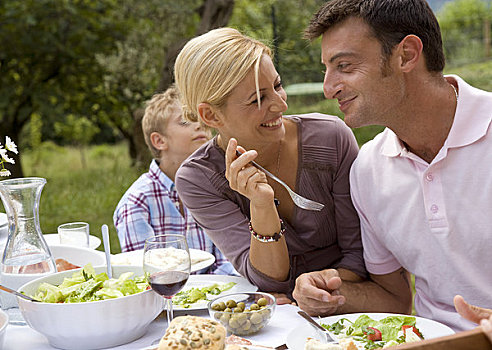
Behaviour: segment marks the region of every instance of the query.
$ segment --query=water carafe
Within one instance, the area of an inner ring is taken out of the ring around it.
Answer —
[[[40,227],[39,218],[39,205],[41,192],[47,181],[43,178],[19,178],[0,181],[0,195],[8,217],[8,237],[2,257],[0,269],[0,282],[4,285],[16,290],[26,282],[44,275],[56,272],[55,262],[47,244],[43,237]],[[1,292],[0,297],[1,308],[8,311],[12,324],[22,324],[23,320],[18,309],[16,298],[11,295]]]

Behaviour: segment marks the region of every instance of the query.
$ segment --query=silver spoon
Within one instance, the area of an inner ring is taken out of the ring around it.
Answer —
[[[107,272],[108,278],[112,279],[112,269],[111,265],[110,248],[108,226],[105,224],[102,225],[102,230],[103,244],[105,252],[107,267]]]
[[[14,290],[2,285],[0,285],[0,290],[2,290],[15,295],[17,296],[33,302],[39,302],[39,301],[26,295],[25,295]]]

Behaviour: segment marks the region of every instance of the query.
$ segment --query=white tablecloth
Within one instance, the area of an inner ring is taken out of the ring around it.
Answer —
[[[285,344],[287,335],[295,328],[299,326],[306,325],[306,321],[297,314],[298,307],[291,305],[279,305],[268,325],[257,334],[245,337],[254,343],[273,347]],[[50,345],[45,337],[28,326],[20,326],[8,325],[3,350],[37,349],[35,350],[56,349]],[[146,334],[133,342],[113,348],[119,350],[132,350],[149,348],[152,342],[158,338],[162,337],[167,327],[167,320],[164,314],[164,317],[159,317],[150,324]],[[209,317],[207,309],[203,310],[189,311],[175,311],[175,316],[186,314],[191,314],[204,317]]]

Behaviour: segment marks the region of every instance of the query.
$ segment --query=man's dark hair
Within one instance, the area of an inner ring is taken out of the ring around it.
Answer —
[[[368,24],[372,31],[374,36],[382,45],[383,57],[386,61],[391,54],[393,49],[405,36],[413,34],[419,37],[423,44],[423,51],[427,68],[430,72],[442,72],[445,64],[440,27],[432,10],[426,0],[333,0],[327,2],[313,17],[304,34],[305,38],[312,40],[320,36],[335,25],[350,17],[361,18]]]

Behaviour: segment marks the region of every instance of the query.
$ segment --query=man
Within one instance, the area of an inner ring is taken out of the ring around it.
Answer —
[[[449,325],[456,330],[468,329],[476,325],[460,316],[453,307],[453,296],[460,293],[470,303],[484,307],[492,305],[492,267],[488,255],[492,248],[491,231],[492,195],[492,93],[473,88],[457,76],[443,76],[444,60],[440,30],[436,18],[425,0],[334,0],[325,4],[313,18],[305,34],[310,40],[322,35],[322,61],[326,68],[324,90],[326,97],[337,99],[346,123],[354,128],[372,124],[388,127],[372,141],[363,146],[351,170],[351,195],[360,217],[365,262],[372,280],[358,283],[341,281],[334,270],[325,270],[299,276],[293,296],[300,306],[311,314],[325,314],[364,311],[410,312],[412,298],[409,272],[415,275],[415,307],[417,314]]]

